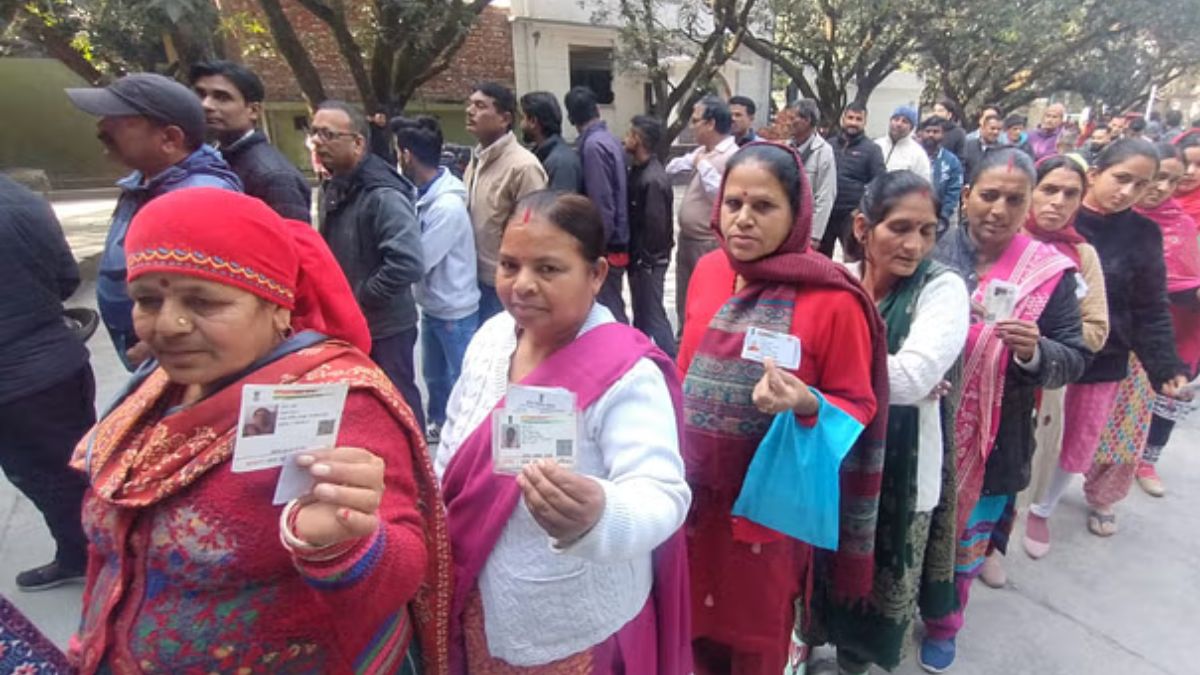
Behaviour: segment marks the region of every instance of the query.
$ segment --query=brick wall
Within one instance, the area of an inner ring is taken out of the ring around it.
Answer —
[[[506,9],[489,7],[480,16],[448,69],[421,87],[414,98],[429,102],[463,102],[469,96],[471,85],[482,80],[495,80],[513,88],[515,82],[511,27]],[[321,75],[326,95],[357,102],[357,90],[328,27],[292,0],[282,0],[283,8]],[[229,42],[233,52],[241,52],[241,61],[257,72],[266,85],[268,101],[301,101],[302,96],[291,70],[275,50],[269,34],[257,35],[243,31],[234,31],[238,36]],[[237,24],[245,24],[239,19],[252,18],[265,27],[265,20],[255,0],[223,0],[222,11]],[[360,3],[353,11],[359,11],[362,22],[371,20],[369,3]]]

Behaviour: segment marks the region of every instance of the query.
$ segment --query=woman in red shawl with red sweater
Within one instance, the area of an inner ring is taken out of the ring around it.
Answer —
[[[802,608],[820,604],[802,615],[807,628],[837,643],[837,635],[813,626],[810,619],[828,617],[836,608],[866,601],[872,587],[875,528],[882,466],[887,394],[886,341],[875,306],[845,269],[810,250],[812,203],[801,160],[792,150],[766,142],[744,146],[729,162],[712,224],[722,248],[700,259],[690,286],[678,365],[685,374],[686,469],[694,497],[687,525],[692,591],[694,651],[697,673],[778,674],[785,668],[798,599]],[[784,454],[812,458],[807,473],[826,487],[841,485],[841,498],[833,489],[833,551],[824,551],[780,531],[816,515],[757,493],[747,478],[772,456],[762,445],[770,427],[781,424],[795,426],[799,445]],[[801,353],[798,368],[742,358],[751,331],[779,345],[798,339]],[[762,505],[754,519],[732,515],[752,512],[755,501]]]
[[[365,356],[371,345],[366,323],[328,248],[307,224],[283,220],[259,200],[226,191],[193,188],[162,197],[144,207],[131,224],[126,245],[134,327],[155,358],[136,373],[121,398],[81,443],[73,463],[91,479],[82,515],[91,546],[80,633],[72,640],[71,658],[82,673],[195,672],[351,673],[412,672],[419,645],[425,673],[444,673],[450,576],[446,524],[428,454],[412,414],[384,374]],[[336,448],[301,454],[295,462],[316,481],[308,494],[281,507],[271,505],[281,468],[235,473],[231,469],[243,385],[322,384],[349,384]]]

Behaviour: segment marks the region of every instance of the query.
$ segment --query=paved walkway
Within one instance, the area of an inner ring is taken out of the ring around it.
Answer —
[[[1072,486],[1051,523],[1056,537],[1053,551],[1042,561],[1030,561],[1020,548],[1020,531],[1007,562],[1010,586],[997,591],[978,585],[972,592],[967,625],[959,640],[959,661],[952,672],[967,675],[1035,674],[1040,675],[1189,675],[1200,671],[1196,663],[1197,620],[1195,607],[1200,599],[1200,506],[1200,456],[1191,452],[1200,440],[1200,417],[1181,424],[1160,465],[1171,492],[1165,499],[1152,499],[1136,488],[1119,510],[1121,533],[1107,541],[1094,537],[1085,530],[1085,509],[1079,484]],[[62,646],[77,626],[80,607],[79,586],[34,593],[16,592],[13,578],[17,571],[48,561],[54,548],[36,509],[6,481],[0,478],[0,590]],[[87,224],[88,219],[106,221],[112,203],[60,206],[60,217],[78,224],[64,223],[77,254],[101,243],[104,230]],[[126,377],[102,329],[89,343],[98,384],[98,402],[106,404]],[[69,304],[94,306],[94,287],[89,282]],[[905,675],[923,672],[910,660],[895,671]]]

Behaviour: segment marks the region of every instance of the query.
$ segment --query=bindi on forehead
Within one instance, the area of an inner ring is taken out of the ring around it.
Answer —
[[[160,288],[166,289],[170,287],[170,281],[165,277],[159,277],[158,284]]]

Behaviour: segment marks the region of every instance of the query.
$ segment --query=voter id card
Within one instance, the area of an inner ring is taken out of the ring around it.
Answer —
[[[779,367],[790,370],[798,370],[801,359],[801,343],[798,337],[789,334],[772,331],[751,326],[747,330],[744,340],[741,358],[761,363],[767,358],[772,358]]]
[[[549,458],[564,467],[574,467],[579,436],[579,417],[576,407],[576,394],[564,388],[552,387],[531,387],[515,385],[508,390],[504,407],[493,412],[492,421],[493,466],[496,473],[519,474],[526,464]]]
[[[984,319],[986,323],[990,324],[1011,319],[1014,313],[1017,297],[1017,286],[1011,283],[998,280],[994,280],[989,282],[984,292]]]
[[[304,452],[333,448],[336,443],[348,388],[345,383],[334,384],[292,385],[244,385],[231,469],[236,474],[283,467],[273,500],[274,504],[282,504],[307,492],[313,485],[308,471],[295,464],[295,457]]]

